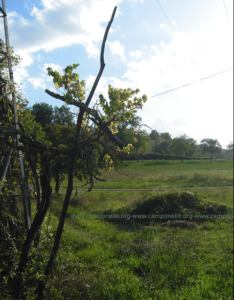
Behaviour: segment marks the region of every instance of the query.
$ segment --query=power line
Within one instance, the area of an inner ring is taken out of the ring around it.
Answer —
[[[229,71],[233,69],[233,67],[228,69],[227,69],[218,73],[213,74],[211,75],[198,80],[184,85],[173,89],[167,91],[153,96],[149,98],[151,98],[156,97],[164,94],[167,93],[171,92],[175,90],[180,89],[189,85],[191,85],[198,82],[212,77],[223,73]],[[42,99],[40,100],[44,100],[44,98],[32,98],[29,100],[37,100],[35,99],[39,100]],[[56,99],[51,99],[54,100]]]
[[[158,0],[156,0],[158,4],[164,15],[168,21],[170,25],[174,32],[175,32],[175,30],[172,24],[167,16],[165,12],[161,6]],[[195,64],[193,60],[187,50],[187,53],[190,59],[195,66]]]
[[[225,3],[225,1],[223,0],[223,2],[226,14],[228,21],[230,29],[231,29],[230,21],[228,15]]]
[[[198,82],[212,77],[231,70],[234,68],[230,68],[228,69],[215,74],[209,76],[204,78],[200,79],[197,81],[192,82],[179,87],[172,89],[162,93],[155,95],[149,98],[151,98],[156,97],[162,95],[166,93],[168,93],[181,88],[185,87],[189,85],[191,85]]]
[[[159,0],[156,0],[160,8],[168,21],[172,28],[175,33],[175,30],[169,19],[163,9],[158,1]]]

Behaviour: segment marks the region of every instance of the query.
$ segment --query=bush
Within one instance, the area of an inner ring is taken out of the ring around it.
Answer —
[[[180,217],[174,215],[181,215],[181,218],[186,215],[190,215],[186,217],[194,221],[194,215],[223,215],[228,212],[228,208],[224,205],[220,205],[206,200],[202,194],[197,191],[193,193],[188,191],[176,191],[166,191],[155,193],[157,192],[151,193],[142,200],[134,203],[131,207],[124,207],[121,209],[112,213],[118,214],[139,215],[146,215],[144,216],[153,215],[171,215],[168,218],[164,217],[162,219],[158,218],[150,218],[144,217],[134,218],[134,221],[140,221],[138,222],[147,221],[156,221],[175,220]],[[198,221],[210,219],[208,218],[200,218]],[[107,213],[111,213],[110,211]]]

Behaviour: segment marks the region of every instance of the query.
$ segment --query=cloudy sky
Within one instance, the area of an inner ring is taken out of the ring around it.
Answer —
[[[108,36],[105,51],[105,60],[106,66],[93,99],[96,100],[99,94],[107,95],[108,84],[118,88],[140,88],[140,94],[147,94],[148,100],[138,115],[142,117],[143,123],[160,132],[168,132],[174,137],[185,133],[199,142],[203,137],[218,139],[224,149],[233,138],[233,69],[201,81],[201,79],[233,67],[233,0],[121,0],[6,0],[9,30],[10,44],[23,59],[19,68],[15,69],[14,77],[17,83],[22,83],[22,91],[30,106],[37,102],[45,102],[54,106],[62,106],[61,101],[52,98],[43,92],[47,88],[54,91],[53,83],[45,70],[49,66],[61,72],[68,64],[79,63],[77,71],[80,75],[80,80],[86,80],[87,95],[99,70],[100,62],[99,58],[102,38],[114,7],[117,6],[117,13]],[[199,82],[160,96],[153,96],[195,81]],[[0,25],[0,37],[4,38],[3,21]]]

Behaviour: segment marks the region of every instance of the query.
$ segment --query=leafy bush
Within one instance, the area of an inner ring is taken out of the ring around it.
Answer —
[[[123,214],[127,214],[132,216],[137,215],[146,215],[144,216],[153,215],[172,215],[170,217],[161,219],[159,218],[134,218],[134,221],[158,221],[173,220],[179,218],[174,214],[184,216],[187,215],[223,215],[228,212],[228,208],[224,205],[222,205],[208,201],[204,197],[201,193],[197,192],[181,191],[175,190],[177,191],[165,191],[156,193],[156,192],[151,193],[142,200],[138,201],[134,203],[130,206],[126,206],[122,208],[117,211],[113,212],[108,211],[108,213]],[[194,216],[190,218],[194,220]],[[172,216],[174,215],[174,219]]]

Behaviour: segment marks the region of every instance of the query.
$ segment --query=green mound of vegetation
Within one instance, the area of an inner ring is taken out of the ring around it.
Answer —
[[[195,220],[200,222],[209,219],[214,219],[224,215],[228,213],[230,209],[226,206],[222,204],[214,203],[210,201],[201,193],[197,191],[193,193],[189,191],[182,191],[176,190],[172,191],[153,192],[146,196],[142,200],[134,202],[129,205],[115,211],[108,211],[108,213],[113,213],[123,215],[128,215],[129,220],[131,215],[131,220],[142,222],[151,221],[160,221],[181,219],[185,219],[187,218],[193,221]]]

